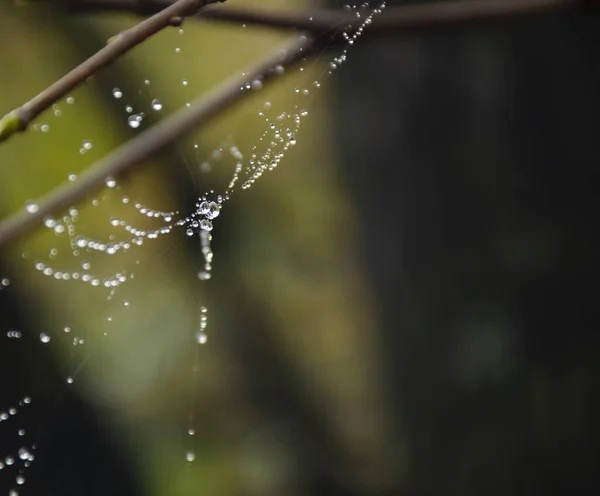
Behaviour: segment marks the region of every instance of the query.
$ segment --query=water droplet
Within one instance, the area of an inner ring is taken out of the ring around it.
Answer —
[[[109,188],[113,188],[116,186],[116,182],[114,178],[110,177],[107,177],[105,181],[107,187]]]
[[[118,88],[114,88],[112,93],[114,98],[118,99],[122,98],[123,94],[123,92]]]
[[[262,81],[258,80],[254,80],[251,84],[252,89],[257,90],[258,90],[262,89],[263,85]]]
[[[40,340],[42,343],[46,343],[50,342],[51,338],[50,336],[45,333],[41,333],[40,336]]]
[[[205,231],[211,231],[213,228],[213,224],[209,220],[203,219],[204,220],[200,221],[200,228]]]
[[[72,182],[76,181],[77,177],[75,174],[70,174],[68,175],[68,179],[71,183]]]
[[[160,111],[162,108],[163,107],[161,102],[157,99],[153,99],[151,103],[152,107],[155,111]]]
[[[67,97],[66,99],[66,103],[69,104],[73,104],[75,103],[75,99],[72,97]]]
[[[210,202],[206,211],[204,212],[208,219],[212,219],[217,218],[220,212],[220,208],[219,205],[215,202]]]
[[[195,435],[195,429],[189,429],[188,431],[188,435],[192,436]]]
[[[195,460],[195,453],[192,451],[188,451],[186,454],[186,460],[189,462],[191,462]]]
[[[187,86],[188,85],[188,81],[184,79],[183,81],[182,79],[182,84],[183,86]]]
[[[20,485],[23,485],[25,482],[25,478],[22,474],[18,474],[15,479],[16,483]]]
[[[194,235],[194,231],[190,228],[189,227],[186,231],[187,236],[192,236]]]
[[[285,71],[284,67],[281,65],[277,65],[274,70],[277,75],[283,75]]]
[[[26,203],[25,208],[28,213],[33,214],[39,211],[39,206],[35,203],[30,201]]]
[[[69,384],[72,384],[74,381],[73,377],[69,376],[66,378],[66,382]]]
[[[206,333],[200,331],[200,332],[197,333],[197,340],[198,344],[206,344],[208,337]]]
[[[84,141],[82,145],[82,148],[86,150],[91,150],[92,148],[92,143],[89,141]]]
[[[139,128],[140,125],[143,118],[140,114],[133,114],[135,115],[131,115],[128,119],[128,126],[134,129]]]

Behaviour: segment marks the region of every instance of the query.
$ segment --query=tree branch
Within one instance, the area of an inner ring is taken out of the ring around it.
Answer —
[[[107,177],[119,175],[149,157],[189,131],[207,122],[251,92],[239,89],[258,78],[265,84],[272,80],[277,66],[291,66],[333,41],[331,32],[358,21],[355,17],[332,12],[320,12],[312,16],[298,13],[266,12],[227,8],[208,8],[197,14],[206,18],[235,22],[243,22],[285,28],[307,29],[317,35],[312,43],[304,36],[295,41],[283,55],[280,51],[249,71],[245,78],[235,77],[194,102],[191,108],[181,110],[128,142],[92,166],[80,175],[76,183],[67,183],[55,189],[40,200],[37,211],[33,213],[22,211],[0,223],[0,247],[37,226],[44,217],[67,208],[84,198],[89,192],[102,188]],[[513,16],[539,13],[582,4],[582,0],[464,0],[441,2],[388,9],[365,33],[372,35],[416,30],[438,26],[462,24],[486,20],[502,19]],[[32,100],[16,110],[0,121],[0,141],[4,138],[3,133],[23,130],[34,117],[88,77],[151,35],[172,23],[174,16],[189,15],[211,0],[180,0],[156,15],[118,36],[116,40]],[[82,0],[77,2],[79,9],[96,10],[104,8],[139,11],[139,5],[144,1],[144,9],[159,9],[166,6],[169,0]],[[75,0],[66,0],[65,4],[72,5]]]
[[[113,62],[132,48],[168,26],[179,23],[183,17],[193,14],[201,8],[216,0],[179,0],[169,5],[165,4],[165,8],[151,17],[116,36],[110,43],[25,104],[10,112],[0,120],[0,142],[4,141],[17,132],[25,130],[33,119],[92,75]]]
[[[450,25],[459,25],[526,15],[532,15],[583,4],[583,0],[450,0],[388,8],[365,33],[367,37],[396,32],[406,32]],[[319,35],[327,34],[342,27],[358,26],[361,22],[355,14],[331,10],[320,10],[312,13],[283,10],[269,10],[241,7],[209,6],[196,14],[196,18],[236,23],[252,24],[276,28],[304,30]],[[48,0],[63,5],[68,11],[80,13],[103,11],[121,11],[145,14],[155,12],[172,3],[172,0]]]
[[[186,133],[206,123],[223,111],[252,93],[254,91],[245,89],[245,83],[260,79],[264,86],[278,76],[277,66],[290,67],[315,53],[321,45],[305,36],[300,36],[284,50],[279,50],[248,71],[244,77],[236,76],[225,82],[214,90],[197,99],[190,107],[182,109],[126,143],[104,158],[95,163],[79,176],[76,182],[63,184],[42,198],[37,204],[37,210],[32,213],[23,210],[0,223],[0,247],[38,226],[44,217],[66,209],[83,199],[91,192],[105,187],[105,182],[108,177],[115,177],[150,157]]]

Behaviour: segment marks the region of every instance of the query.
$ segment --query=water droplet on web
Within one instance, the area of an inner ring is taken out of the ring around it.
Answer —
[[[118,88],[114,88],[112,92],[114,98],[118,99],[122,98],[123,94],[123,92]]]
[[[153,99],[151,103],[152,107],[155,111],[160,111],[162,108],[163,107],[161,102],[157,99]]]
[[[252,89],[257,90],[258,90],[262,89],[263,85],[262,81],[258,80],[254,80],[251,84]]]
[[[116,186],[116,182],[114,178],[110,177],[107,177],[105,181],[107,187],[109,188],[113,188]]]
[[[213,224],[209,220],[203,219],[204,220],[200,221],[200,228],[205,231],[211,231],[213,228]]]
[[[74,381],[73,377],[69,376],[66,378],[66,382],[69,384],[72,384]]]
[[[68,175],[68,179],[71,183],[72,182],[76,181],[77,177],[75,174],[70,174]]]
[[[23,485],[25,482],[25,478],[22,474],[18,474],[15,479],[16,483],[20,485]]]
[[[143,120],[143,117],[139,114],[134,114],[128,118],[128,126],[134,129],[139,128],[142,120]]]
[[[200,330],[197,334],[197,340],[198,344],[206,344],[208,339],[208,338],[207,334],[201,331]]]
[[[71,105],[75,103],[75,99],[72,97],[67,97],[66,99],[66,103]]]
[[[183,81],[182,79],[182,84],[183,86],[187,86],[188,85],[188,81],[184,79]]]
[[[186,460],[189,462],[193,462],[195,459],[195,453],[192,451],[188,451],[186,454]]]
[[[181,53],[181,49],[180,47],[176,47],[175,49],[175,53]]]
[[[49,343],[51,339],[51,337],[45,333],[41,333],[40,336],[40,341],[43,343]]]
[[[188,431],[188,435],[192,436],[195,435],[195,429],[189,429]]]
[[[40,128],[42,132],[48,132],[50,130],[50,126],[47,124],[42,124]]]
[[[39,211],[39,206],[35,203],[30,201],[26,203],[25,208],[28,213],[33,214]]]
[[[285,68],[281,65],[277,65],[274,70],[277,75],[283,75],[285,72]]]

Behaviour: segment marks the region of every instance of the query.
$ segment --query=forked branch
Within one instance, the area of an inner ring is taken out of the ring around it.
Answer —
[[[168,26],[180,23],[183,17],[194,14],[201,8],[216,0],[179,0],[169,5],[165,4],[164,9],[133,27],[119,34],[106,46],[26,103],[9,113],[0,120],[0,142],[5,140],[17,132],[25,130],[35,117],[55,103],[91,76],[112,63],[128,51],[134,47]]]
[[[339,28],[352,24],[347,15],[324,12],[313,15],[209,7],[197,12],[206,18],[312,31],[315,38],[300,37],[284,52],[279,51],[248,71],[244,77],[234,77],[194,102],[190,108],[184,108],[128,142],[87,169],[75,183],[67,183],[55,189],[39,201],[37,211],[33,213],[22,211],[0,223],[0,247],[39,225],[43,218],[74,205],[92,191],[104,187],[106,177],[117,176],[143,161],[188,132],[201,126],[252,92],[241,89],[249,82],[260,78],[265,85],[272,80],[278,66],[288,67],[330,45],[333,40],[330,35]],[[144,4],[144,9],[162,9],[159,13],[119,36],[112,44],[102,50],[29,102],[0,121],[0,142],[7,127],[16,126],[11,132],[22,131],[33,118],[87,78],[134,46],[175,21],[177,16],[188,15],[212,1],[208,0],[180,0],[169,7],[170,0],[74,0],[65,3],[80,6],[79,10],[113,9],[139,11],[139,6]],[[500,19],[518,15],[540,13],[563,7],[571,7],[584,3],[580,0],[463,0],[388,9],[365,33],[369,35],[410,31],[438,26],[463,24],[476,21]]]

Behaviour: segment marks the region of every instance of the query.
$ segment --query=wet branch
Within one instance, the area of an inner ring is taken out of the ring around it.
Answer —
[[[446,0],[421,4],[417,4],[388,8],[364,34],[369,36],[426,29],[442,26],[473,23],[541,13],[582,4],[583,0]],[[319,35],[327,33],[342,27],[358,26],[362,22],[355,14],[343,11],[323,10],[307,12],[222,6],[215,5],[206,8],[196,14],[197,18],[235,23],[306,31]],[[61,5],[68,11],[78,13],[93,13],[101,11],[116,11],[146,14],[155,12],[172,3],[172,0],[46,0],[52,3]]]
[[[74,205],[88,194],[105,186],[105,178],[119,175],[145,160],[177,139],[207,122],[251,93],[239,88],[256,79],[261,79],[265,85],[272,80],[277,66],[288,67],[326,47],[336,43],[335,33],[340,28],[356,22],[356,18],[347,14],[322,11],[312,15],[289,12],[271,12],[210,6],[197,11],[212,0],[180,0],[169,6],[169,0],[64,0],[59,3],[85,11],[110,10],[128,10],[147,14],[159,10],[157,14],[118,36],[112,43],[27,103],[0,120],[0,141],[5,138],[7,128],[12,133],[24,130],[32,119],[90,76],[113,61],[134,46],[184,16],[197,12],[203,18],[268,26],[313,31],[313,42],[301,35],[283,54],[279,51],[248,71],[245,77],[234,77],[195,101],[190,108],[184,108],[123,145],[87,169],[75,183],[66,183],[47,194],[38,203],[38,210],[34,213],[22,211],[0,223],[0,246],[4,245],[38,226],[43,218]],[[582,0],[452,0],[440,2],[387,9],[364,33],[369,36],[396,32],[400,33],[439,26],[454,25],[539,13],[583,4]]]
[[[234,104],[252,94],[252,90],[245,89],[246,83],[259,79],[266,85],[279,75],[278,66],[288,68],[316,53],[321,44],[301,35],[283,50],[279,50],[246,72],[244,77],[237,76],[233,77],[193,102],[190,108],[184,108],[124,144],[102,159],[96,162],[80,175],[74,183],[65,183],[49,193],[37,202],[38,208],[33,214],[23,210],[0,223],[0,247],[39,226],[44,217],[66,209],[84,199],[89,193],[107,186],[105,182],[108,177],[115,177],[147,159],[180,137],[206,123]]]
[[[173,3],[165,4],[162,10],[128,30],[121,32],[106,46],[44,90],[28,102],[10,112],[0,120],[0,142],[4,141],[17,132],[24,131],[33,119],[90,77],[116,60],[131,49],[168,26],[181,23],[182,18],[193,14],[206,5],[216,0],[179,0]]]

